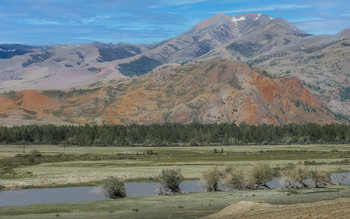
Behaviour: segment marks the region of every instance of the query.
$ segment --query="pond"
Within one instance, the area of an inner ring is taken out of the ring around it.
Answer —
[[[21,206],[26,205],[43,203],[47,204],[58,203],[81,202],[88,201],[94,201],[107,200],[106,196],[101,188],[97,186],[86,186],[82,187],[70,187],[58,188],[36,189],[24,189],[20,190],[0,191],[0,206]],[[125,183],[126,192],[127,196],[149,196],[158,195],[161,184],[157,182],[141,182],[137,183]],[[184,193],[195,192],[206,192],[200,185],[200,180],[194,180],[192,181],[185,181],[180,184],[181,191]]]
[[[69,187],[59,188],[37,189],[9,190],[11,191],[0,191],[0,206],[21,206],[35,204],[69,203],[74,202],[96,201],[107,200],[101,188],[97,186],[86,186],[82,187]],[[157,182],[141,182],[137,183],[125,183],[127,197],[128,196],[149,196],[158,195],[161,184]],[[191,181],[185,181],[180,184],[180,186],[182,193],[187,193],[206,192],[201,186],[201,181],[197,180],[193,180]],[[338,173],[336,174],[332,174],[332,180],[336,182],[340,182],[343,174],[345,177],[343,183],[349,185],[350,183],[350,173]],[[267,184],[271,188],[282,188],[279,178],[275,178]],[[220,190],[227,190],[229,189],[221,185]],[[309,180],[308,184],[313,185]]]

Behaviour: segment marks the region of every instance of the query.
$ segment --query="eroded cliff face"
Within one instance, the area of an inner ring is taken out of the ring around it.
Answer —
[[[8,93],[0,96],[0,107],[1,123],[6,124],[15,121],[27,123],[52,123],[129,124],[134,123],[147,124],[171,122],[178,123],[189,123],[193,122],[206,123],[223,123],[274,124],[279,125],[289,123],[303,123],[312,122],[321,124],[337,122],[334,116],[303,86],[302,82],[293,77],[286,77],[275,79],[258,72],[263,72],[262,70],[253,68],[244,63],[225,60],[216,60],[206,63],[199,63],[167,68],[160,68],[153,72],[138,78],[112,83],[105,86],[82,90],[78,89],[61,91],[40,91],[32,90]]]

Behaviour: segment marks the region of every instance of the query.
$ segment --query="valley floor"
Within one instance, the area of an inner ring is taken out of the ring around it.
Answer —
[[[35,150],[39,151],[42,156],[33,158],[14,157],[18,154],[23,154],[23,146],[7,145],[0,145],[0,185],[4,185],[8,189],[51,187],[79,185],[98,185],[100,181],[112,176],[129,181],[155,181],[162,169],[171,168],[181,168],[183,176],[187,179],[200,179],[203,171],[216,166],[220,169],[230,166],[245,167],[257,164],[268,164],[273,168],[282,168],[291,163],[306,163],[309,169],[315,169],[320,168],[334,172],[350,172],[350,145],[278,145],[268,146],[264,145],[230,146],[190,147],[70,147],[47,145],[26,145],[26,153]]]
[[[246,167],[257,164],[268,164],[274,168],[281,168],[293,163],[305,163],[308,169],[322,168],[334,172],[350,172],[350,145],[275,145],[271,146],[263,145],[235,146],[184,147],[69,147],[46,145],[26,145],[26,153],[36,149],[41,153],[41,157],[14,157],[18,154],[23,154],[23,146],[5,145],[0,145],[0,185],[4,185],[6,189],[53,187],[61,186],[98,185],[102,180],[111,176],[120,177],[128,181],[155,181],[163,168],[181,168],[183,176],[187,179],[199,179],[203,171],[216,166],[221,169],[230,166]],[[347,216],[349,212],[347,207],[350,202],[350,186],[332,186],[325,188],[319,188],[288,190],[237,190],[225,192],[205,193],[196,193],[168,196],[130,197],[123,199],[92,202],[56,204],[37,204],[28,206],[6,207],[0,207],[0,218],[123,218],[192,218],[205,217],[219,212],[220,216],[232,218],[240,217],[255,218],[283,218],[295,215],[295,218],[339,218]],[[250,209],[245,212],[235,212],[233,203],[243,205],[242,209]],[[234,215],[225,215],[228,211]]]

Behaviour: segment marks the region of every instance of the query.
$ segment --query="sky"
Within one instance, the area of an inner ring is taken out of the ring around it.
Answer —
[[[305,31],[312,34],[334,34],[346,28],[350,28],[350,7],[349,0],[214,0],[0,0],[0,43],[16,43],[34,45],[42,45],[68,43],[79,44],[96,41],[108,43],[116,43],[120,42],[140,44],[145,43],[151,43],[174,37],[190,29],[193,25],[218,13],[223,13],[229,16],[238,15],[244,13],[263,13],[273,17],[281,17]]]

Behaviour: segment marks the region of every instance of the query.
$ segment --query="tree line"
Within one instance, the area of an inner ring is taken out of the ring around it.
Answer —
[[[7,127],[0,127],[0,144],[58,144],[62,145],[99,146],[134,146],[132,145],[153,146],[187,145],[196,146],[215,145],[270,144],[311,144],[334,143],[350,143],[350,125],[342,124],[337,124],[319,125],[310,123],[306,124],[293,124],[278,126],[262,124],[257,126],[244,124],[200,124],[196,123],[190,124],[176,124],[170,124],[136,125],[103,125],[65,126],[43,125],[34,125]]]

